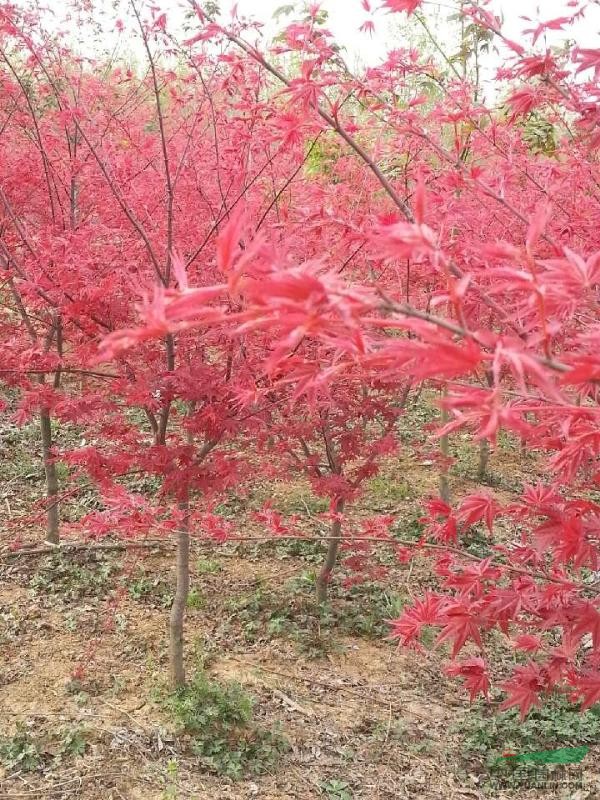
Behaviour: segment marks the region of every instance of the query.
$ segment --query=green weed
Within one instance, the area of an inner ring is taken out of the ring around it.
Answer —
[[[221,683],[210,677],[200,667],[187,686],[168,694],[163,701],[163,705],[185,732],[193,737],[192,749],[206,770],[238,780],[249,774],[260,774],[272,768],[282,753],[289,748],[282,735],[261,729],[252,721],[254,701],[237,682]]]
[[[173,598],[171,588],[168,583],[159,578],[151,578],[143,574],[141,574],[133,580],[129,582],[128,589],[129,593],[133,599],[142,602],[146,602],[164,608],[168,608],[172,603]]]
[[[86,562],[75,556],[56,554],[40,562],[38,570],[29,581],[29,587],[36,592],[57,595],[73,600],[88,596],[103,596],[110,592],[113,586],[113,578],[118,569],[117,564],[98,554],[95,558],[86,556]]]
[[[366,483],[366,494],[369,500],[369,505],[373,510],[380,511],[395,507],[400,502],[410,499],[414,492],[406,481],[396,479],[386,475],[377,475]]]
[[[330,780],[319,783],[319,787],[328,800],[352,800],[353,796],[350,786],[347,782],[336,779],[330,779]]]
[[[483,704],[474,707],[456,729],[463,737],[463,754],[466,770],[487,773],[492,787],[501,782],[509,784],[527,779],[522,770],[515,771],[512,764],[501,759],[504,752],[525,753],[589,744],[597,744],[600,740],[600,703],[582,714],[576,706],[571,705],[564,696],[557,695],[547,700],[541,708],[533,709],[522,722],[516,709],[495,713]]]
[[[196,562],[196,570],[200,575],[217,574],[222,571],[223,567],[216,559],[206,558],[199,558]]]
[[[38,744],[27,730],[23,724],[18,725],[16,733],[11,737],[0,739],[0,761],[6,769],[11,771],[18,770],[25,772],[29,772],[37,770],[42,764],[43,760],[41,751]]]

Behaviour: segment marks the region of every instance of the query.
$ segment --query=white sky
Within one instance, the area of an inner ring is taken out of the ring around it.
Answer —
[[[369,65],[377,63],[389,49],[399,44],[401,40],[401,28],[406,18],[405,14],[376,11],[373,17],[376,27],[374,36],[359,31],[360,26],[369,16],[362,7],[360,0],[322,0],[321,7],[329,12],[328,26],[338,41],[347,48],[349,61],[353,63],[358,60]],[[521,40],[521,30],[534,26],[520,18],[527,15],[536,20],[548,20],[568,14],[567,0],[493,0],[490,9],[504,16],[504,30],[510,38]],[[262,20],[265,24],[265,34],[269,35],[277,28],[273,23],[273,13],[283,5],[301,5],[293,0],[238,0],[238,13]],[[600,6],[596,5],[588,11],[586,21],[569,30],[569,36],[576,39],[581,46],[600,47]],[[452,0],[437,2],[426,0],[422,8],[427,12],[440,11],[442,19],[451,14],[458,4]],[[566,32],[549,33],[548,44],[559,42],[566,36]],[[221,0],[221,8],[224,12],[232,7],[233,2]],[[175,5],[179,0],[165,0],[161,6]],[[381,0],[371,0],[371,6],[375,9],[381,6]],[[440,27],[438,34],[443,41],[445,32]]]
[[[361,0],[321,0],[320,6],[329,12],[328,26],[338,43],[346,48],[346,59],[351,66],[378,64],[390,49],[408,44],[401,34],[407,18],[404,13],[389,13],[380,9],[384,0],[369,0],[374,11],[371,16],[362,8]],[[504,17],[504,31],[509,38],[522,41],[521,31],[536,25],[521,19],[526,15],[537,21],[569,15],[568,0],[492,0],[488,9]],[[309,0],[237,0],[239,15],[253,18],[264,23],[263,35],[268,40],[295,16],[281,16],[277,23],[273,18],[274,12],[282,6],[293,5],[300,10]],[[93,0],[95,15],[103,30],[101,47],[112,49],[116,41],[115,21],[120,16],[129,30],[136,27],[128,0]],[[545,38],[546,44],[558,44],[568,36],[584,47],[600,48],[600,0],[586,0],[590,5],[585,20],[567,31],[549,32]],[[444,20],[459,7],[457,0],[425,0],[423,7],[429,18],[438,12],[440,21],[435,29],[437,40],[451,52],[456,49],[456,29]],[[137,6],[154,6],[167,13],[170,29],[183,19],[183,10],[189,11],[187,0],[136,0]],[[59,19],[65,14],[69,0],[41,0],[56,19],[54,24],[61,25]],[[503,54],[489,56],[485,71],[491,78],[496,67],[502,63]],[[376,27],[373,35],[359,31],[360,26],[369,18],[373,19]],[[92,44],[84,31],[79,28],[79,44],[85,52]],[[235,0],[219,0],[225,21]],[[136,51],[139,43],[133,43],[126,33],[120,39],[126,49]],[[537,50],[545,46],[543,37],[537,42]],[[17,4],[31,2],[31,0],[16,0]],[[74,26],[72,17],[68,27]]]

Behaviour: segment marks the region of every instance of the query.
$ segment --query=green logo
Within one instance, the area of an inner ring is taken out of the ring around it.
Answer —
[[[563,748],[552,750],[520,754],[506,753],[497,761],[500,762],[503,758],[506,762],[520,764],[558,764],[562,765],[580,763],[589,751],[589,746],[580,746],[573,748]]]

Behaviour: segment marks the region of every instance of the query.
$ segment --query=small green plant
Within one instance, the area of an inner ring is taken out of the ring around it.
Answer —
[[[18,724],[15,734],[11,737],[0,739],[0,760],[7,770],[18,770],[26,772],[34,771],[40,767],[42,763],[42,755],[37,743],[32,737],[23,724]]]
[[[420,520],[419,516],[414,515],[407,518],[399,517],[393,525],[390,532],[399,539],[406,541],[418,541],[422,536],[424,527],[422,522]]]
[[[493,714],[485,704],[475,706],[457,728],[463,736],[463,754],[466,767],[471,771],[487,772],[492,783],[502,780],[509,783],[524,771],[514,771],[513,766],[502,758],[504,752],[525,753],[564,747],[597,744],[600,739],[600,703],[583,713],[563,696],[556,695],[539,708],[532,710],[525,720],[521,721],[517,709]]]
[[[165,790],[162,794],[162,800],[177,800],[177,780],[179,772],[179,767],[178,762],[174,759],[169,759],[166,769],[167,775],[167,786]]]
[[[36,592],[63,596],[68,599],[76,600],[86,596],[104,596],[111,591],[113,583],[112,579],[117,570],[117,564],[98,555],[94,558],[83,555],[84,561],[74,556],[64,556],[59,553],[41,561],[38,570],[32,577],[29,583],[30,588]]]
[[[295,595],[306,595],[313,596],[317,575],[316,570],[310,569],[311,570],[306,570],[286,582],[285,586],[286,590]]]
[[[239,517],[239,515],[245,511],[247,506],[247,501],[245,498],[235,495],[231,495],[229,498],[215,507],[215,513],[226,518],[234,519]]]
[[[375,510],[386,510],[394,507],[400,502],[404,501],[410,498],[412,493],[410,486],[405,481],[396,479],[392,477],[384,475],[377,475],[368,481],[366,488],[367,495],[372,502],[371,507]]]
[[[282,559],[291,557],[300,558],[309,563],[321,563],[324,551],[324,546],[322,542],[318,540],[312,541],[290,539],[277,544],[275,551],[278,557]]]
[[[320,659],[335,651],[339,651],[341,647],[333,633],[334,617],[329,606],[323,605],[318,610],[301,613],[295,617],[294,625],[291,631],[291,636],[299,650],[305,657],[316,660]]]
[[[188,607],[194,609],[201,609],[205,605],[205,601],[203,595],[198,589],[194,588],[190,590],[188,595],[187,604]]]
[[[132,598],[138,601],[153,604],[165,608],[170,606],[172,602],[172,595],[171,588],[166,582],[159,578],[152,579],[142,573],[128,584],[128,590]]]
[[[262,505],[267,500],[271,502],[274,509],[286,516],[296,514],[304,516],[315,516],[329,510],[330,501],[326,498],[315,495],[312,491],[309,483],[304,480],[292,483],[276,483],[267,487],[254,499]]]
[[[493,542],[487,530],[482,525],[477,525],[471,527],[461,538],[461,545],[466,551],[479,558],[486,558],[492,554],[492,546]]]
[[[330,800],[352,800],[353,796],[350,786],[347,782],[335,779],[331,779],[320,783],[319,786],[326,797]]]
[[[261,729],[252,721],[254,701],[239,684],[234,682],[221,683],[208,676],[203,668],[199,668],[188,685],[168,694],[162,703],[184,731],[193,737],[192,749],[207,770],[238,780],[248,774],[259,774],[273,767],[281,753],[287,750],[287,744],[282,735]]]
[[[206,558],[199,558],[196,563],[196,571],[201,575],[216,574],[222,571],[222,565],[216,559]]]
[[[61,744],[60,755],[75,756],[79,757],[83,755],[87,748],[86,731],[80,727],[74,727],[63,730],[61,737]]]
[[[265,627],[264,618],[271,606],[271,598],[265,591],[263,587],[259,586],[252,593],[231,597],[226,602],[226,608],[231,612],[237,623],[241,625],[244,638],[248,642],[254,642]]]
[[[401,595],[390,591],[380,584],[367,582],[353,587],[347,591],[343,608],[337,612],[337,623],[341,630],[347,633],[368,638],[381,638],[390,632],[386,620],[397,618],[401,615],[406,599]]]

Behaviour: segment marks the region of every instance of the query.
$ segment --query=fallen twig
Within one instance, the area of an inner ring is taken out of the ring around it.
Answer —
[[[299,705],[291,698],[279,689],[274,688],[272,691],[273,695],[282,701],[289,709],[297,712],[309,717],[314,716],[314,712]]]
[[[65,543],[30,548],[26,546],[15,550],[5,550],[2,554],[3,558],[0,562],[25,556],[49,555],[64,552],[84,551],[88,552],[103,551],[112,551],[147,548],[175,547],[175,542],[167,539],[159,539],[155,540],[127,541],[120,542],[100,543],[79,542]]]

